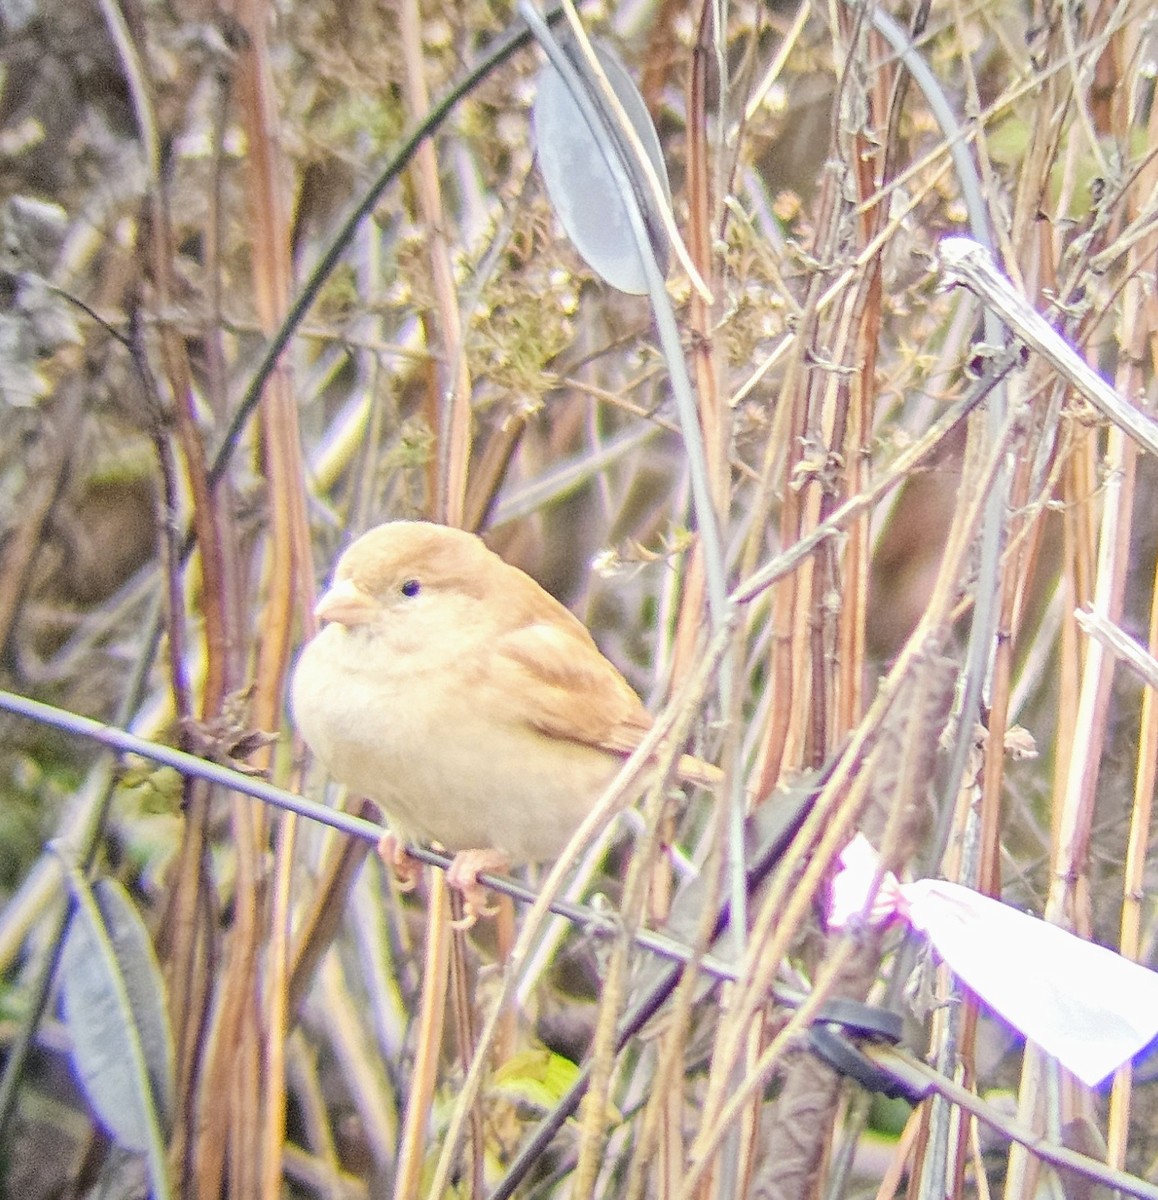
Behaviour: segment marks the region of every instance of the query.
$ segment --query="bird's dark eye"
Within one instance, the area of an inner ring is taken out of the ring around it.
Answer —
[[[421,585],[418,579],[411,578],[403,582],[400,589],[403,596],[411,598],[417,595],[421,589]]]

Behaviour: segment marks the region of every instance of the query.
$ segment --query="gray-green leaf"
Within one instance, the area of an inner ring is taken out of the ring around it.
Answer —
[[[626,205],[638,206],[661,272],[667,271],[668,242],[651,188],[611,114],[606,113],[601,90],[590,76],[580,53],[568,42],[563,48],[585,84],[588,95],[603,118],[598,134],[593,133],[565,81],[549,62],[539,75],[533,115],[537,157],[550,199],[568,235],[589,266],[612,286],[631,294],[646,294],[648,283]],[[660,144],[644,102],[623,64],[605,47],[595,47],[596,56],[670,200],[670,192]],[[622,196],[606,154],[619,154],[631,187],[631,194]]]
[[[153,1195],[167,1194],[163,1173],[164,1153],[163,1132],[172,1104],[173,1053],[161,975],[147,931],[125,890],[113,880],[101,880],[90,888],[81,873],[73,871],[69,876],[75,904],[61,959],[60,976],[65,1020],[73,1043],[73,1060],[82,1088],[98,1119],[122,1147],[149,1154]]]

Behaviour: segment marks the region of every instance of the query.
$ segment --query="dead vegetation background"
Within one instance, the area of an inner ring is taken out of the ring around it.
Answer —
[[[752,907],[739,984],[724,991],[690,977],[644,1036],[616,1051],[613,1026],[648,972],[648,952],[566,927],[529,959],[516,1012],[485,1051],[470,1046],[499,989],[488,940],[451,946],[436,881],[425,900],[397,896],[364,846],[192,775],[113,755],[45,724],[5,717],[0,763],[3,1176],[10,1196],[143,1195],[147,1166],[103,1133],[74,1084],[53,981],[73,875],[118,878],[153,936],[176,1054],[162,1150],[170,1194],[193,1197],[491,1195],[538,1122],[587,1070],[593,1096],[517,1184],[523,1196],[1095,1196],[1107,1186],[1043,1163],[1009,1138],[1014,1123],[1122,1171],[1118,1184],[1154,1196],[1158,1140],[1150,1069],[1093,1095],[1012,1038],[897,941],[825,939],[812,905],[829,857],[854,824],[870,830],[891,863],[964,880],[1150,963],[1155,952],[1149,836],[1158,732],[1153,696],[1074,619],[1087,605],[1156,651],[1154,465],[1033,356],[952,430],[928,432],[994,358],[970,295],[939,290],[938,240],[967,227],[955,142],[974,162],[999,262],[1018,288],[1129,401],[1154,405],[1158,245],[1158,27],[1146,0],[1053,4],[638,4],[586,6],[582,21],[627,61],[656,121],[672,178],[675,218],[713,302],[671,272],[734,620],[720,635],[681,433],[646,300],[618,295],[594,278],[562,236],[535,171],[528,113],[541,54],[525,46],[486,70],[415,148],[404,139],[520,20],[509,4],[396,0],[200,3],[10,0],[0,6],[0,191],[2,195],[0,640],[4,687],[322,797],[284,715],[285,682],[319,576],[351,535],[385,518],[420,515],[469,525],[575,608],[655,710],[692,722],[690,740],[771,807],[824,770],[816,816]],[[942,1102],[881,1104],[816,1061],[768,991],[780,983],[890,1002],[907,1012],[909,1045],[977,1097],[984,1121]],[[645,905],[647,855],[592,854],[586,890],[634,924],[662,924],[663,852]],[[666,812],[664,831],[727,888],[728,803],[701,796]],[[876,487],[810,554],[747,585],[846,503]],[[917,85],[882,32],[881,13],[911,34],[930,79]],[[677,936],[703,950],[708,925],[691,919]],[[490,1064],[472,1098],[468,1063]],[[452,971],[452,1017],[436,1012]]]

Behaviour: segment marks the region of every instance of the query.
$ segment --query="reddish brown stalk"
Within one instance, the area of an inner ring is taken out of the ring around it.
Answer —
[[[448,221],[443,205],[436,146],[428,139],[416,150],[413,179],[426,240],[436,311],[423,314],[428,343],[442,361],[433,369],[432,383],[437,387],[428,406],[432,430],[438,434],[438,454],[431,466],[434,472],[431,509],[435,518],[451,525],[462,526],[471,442],[471,383],[448,235]],[[399,9],[399,28],[404,62],[403,89],[410,117],[417,119],[430,108],[430,96],[426,81],[420,11],[416,0],[403,0]]]
[[[713,207],[712,181],[713,155],[708,133],[708,93],[709,69],[715,61],[715,38],[726,36],[714,28],[715,5],[705,0],[699,11],[697,39],[692,54],[687,93],[687,193],[688,215],[687,247],[695,268],[713,290],[715,274],[712,249]],[[726,512],[730,490],[728,460],[730,413],[721,396],[712,307],[693,288],[689,308],[691,370],[695,386],[713,504],[718,514]],[[677,684],[691,666],[703,618],[705,579],[698,545],[683,584],[673,657],[673,684]]]
[[[220,714],[229,685],[230,630],[236,628],[237,614],[230,612],[220,533],[223,519],[207,475],[206,455],[199,427],[185,337],[167,316],[175,310],[173,266],[176,251],[167,195],[159,175],[154,175],[149,200],[147,255],[153,281],[163,376],[192,505],[192,519],[198,557],[206,671],[199,708],[202,721]],[[176,1120],[171,1154],[184,1173],[192,1171],[193,1147],[198,1143],[196,1088],[200,1087],[205,1014],[209,998],[201,973],[213,953],[206,950],[204,919],[210,909],[204,889],[207,880],[203,838],[211,791],[188,780],[185,785],[185,820],[176,881],[170,897],[166,925],[173,933],[167,965],[178,1064]],[[184,682],[185,662],[173,657],[184,643],[184,611],[171,611],[166,615],[170,626],[170,661],[176,703],[189,694]],[[193,712],[178,712],[182,745],[193,749]],[[148,103],[148,89],[140,78],[134,91],[140,104]],[[178,589],[169,589],[171,603],[180,594]],[[143,128],[156,129],[150,115]]]
[[[279,822],[278,857],[265,1019],[258,998],[258,962],[266,923],[265,890],[259,887],[259,865],[266,839],[266,823],[247,801],[234,801],[233,826],[237,851],[236,924],[232,934],[229,967],[213,1029],[211,1059],[203,1091],[205,1169],[198,1176],[202,1196],[213,1195],[229,1138],[231,1177],[245,1188],[241,1194],[272,1196],[280,1193],[280,1160],[284,1131],[284,1049],[286,1030],[288,899],[295,818],[285,816]],[[252,719],[258,729],[276,729],[281,723],[282,697],[297,607],[309,611],[312,581],[296,410],[284,368],[271,375],[260,409],[264,467],[269,487],[271,528],[264,582],[266,596],[255,668]],[[252,212],[254,280],[258,317],[266,333],[272,332],[286,313],[290,288],[289,223],[265,35],[268,17],[263,0],[248,0],[238,12],[248,36],[238,71],[238,93],[248,141],[249,201]],[[246,1118],[229,1123],[219,1096],[229,1092]],[[236,1057],[235,1046],[251,1046],[251,1054]],[[258,765],[269,765],[268,751],[260,751]]]

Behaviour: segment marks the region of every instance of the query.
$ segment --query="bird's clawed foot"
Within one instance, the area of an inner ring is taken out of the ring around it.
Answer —
[[[499,851],[493,849],[463,850],[456,854],[447,873],[448,885],[462,894],[464,914],[461,919],[452,923],[456,929],[468,929],[474,925],[480,916],[492,916],[498,911],[496,907],[488,904],[486,888],[477,878],[480,873],[506,874],[511,866],[510,859]]]
[[[416,888],[421,872],[422,864],[410,854],[405,844],[392,833],[383,834],[377,845],[377,852],[382,861],[392,871],[400,892],[410,892]]]

